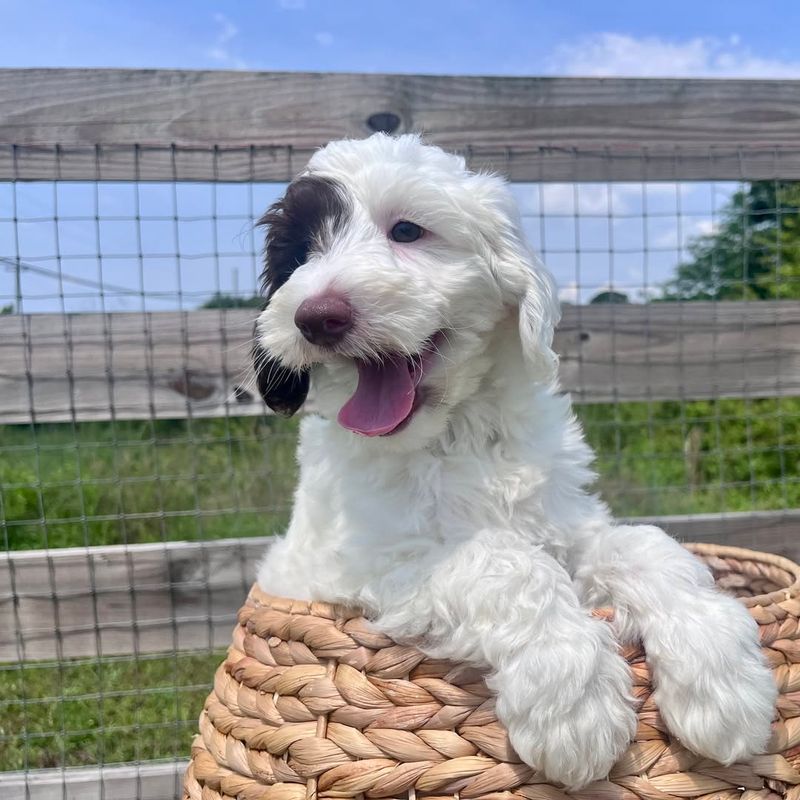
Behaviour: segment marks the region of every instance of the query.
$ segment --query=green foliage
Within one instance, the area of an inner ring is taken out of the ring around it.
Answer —
[[[221,651],[87,660],[0,665],[0,771],[74,766],[168,758],[184,758],[189,751],[200,710],[209,691],[215,670],[225,654]]]
[[[75,425],[8,426],[0,429],[0,520],[6,548],[14,549],[220,538],[270,534],[286,526],[295,482],[296,422],[269,417],[147,422],[86,423]],[[616,513],[622,516],[796,507],[800,501],[800,398],[586,405],[576,409],[597,456],[598,486]]]
[[[627,294],[614,290],[605,290],[596,294],[590,299],[589,304],[626,304],[630,302]]]
[[[14,308],[13,304],[7,304],[0,307],[0,315],[10,315],[14,313]]]
[[[60,425],[8,426],[0,429],[0,521],[4,520],[5,548],[16,549],[202,539],[269,534],[285,527],[296,472],[295,459],[296,423],[273,417],[254,417],[205,420],[177,420]]]
[[[748,189],[736,192],[721,213],[717,230],[696,239],[689,245],[691,260],[678,266],[675,277],[665,285],[662,300],[756,300],[800,297],[800,182],[761,181],[752,183]]]
[[[617,515],[626,516],[777,509],[800,506],[800,398],[746,399],[724,399],[704,401],[585,405],[575,409],[597,454],[598,489]]]
[[[215,293],[212,297],[199,307],[209,309],[255,308],[262,309],[264,301],[262,297],[258,295],[254,295],[246,298],[223,293]]]

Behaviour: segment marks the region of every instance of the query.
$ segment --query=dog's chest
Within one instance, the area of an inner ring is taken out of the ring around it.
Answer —
[[[309,587],[310,596],[362,602],[365,586],[384,583],[381,576],[402,573],[404,585],[424,579],[425,564],[439,563],[482,530],[516,533],[528,545],[552,545],[554,530],[542,517],[543,499],[549,484],[543,469],[505,457],[502,452],[489,450],[479,454],[420,454],[403,458],[370,457],[331,446],[324,423],[305,424],[299,454],[301,477],[286,543],[298,576],[294,581]]]
[[[398,541],[418,546],[423,542],[438,543],[462,540],[485,528],[520,529],[526,526],[532,508],[540,506],[536,496],[544,489],[544,476],[536,467],[514,463],[490,454],[418,455],[413,458],[340,458],[329,448],[314,448],[303,461],[303,483],[314,495],[310,498],[301,492],[297,501],[312,500],[317,524],[326,526],[340,542],[352,541],[362,545],[367,541],[374,547],[386,543],[396,548]]]

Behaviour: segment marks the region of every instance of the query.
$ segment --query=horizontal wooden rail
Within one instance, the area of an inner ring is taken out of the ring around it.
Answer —
[[[0,554],[0,661],[30,660],[208,649],[227,646],[235,615],[255,574],[255,568],[269,541],[268,537],[212,541],[61,549]],[[658,524],[681,540],[719,543],[764,550],[800,560],[800,509],[770,512],[663,517],[644,520]]]
[[[0,796],[5,800],[179,800],[182,796],[181,788],[183,774],[187,761],[171,762],[154,762],[132,765],[119,765],[57,769],[48,769],[0,773]]]
[[[365,74],[273,73],[207,71],[64,69],[7,69],[0,72],[0,180],[288,180],[298,171],[312,150],[334,138],[367,136],[375,127],[422,132],[431,142],[466,153],[473,167],[498,170],[519,181],[578,181],[800,178],[800,81],[491,77]]]
[[[254,310],[203,310],[187,312],[129,313],[71,315],[0,315],[0,424],[121,419],[233,416],[262,414],[265,410],[254,388],[249,356]],[[779,302],[566,306],[556,337],[563,387],[580,403],[800,395],[800,302]]]
[[[201,417],[260,414],[265,410],[256,391],[250,365],[250,345],[256,311],[203,310],[183,313],[176,312],[69,315],[0,316],[0,394],[3,398],[0,423],[47,422],[122,419]]]
[[[0,661],[11,661],[209,649],[227,646],[237,611],[255,575],[255,567],[269,539],[265,538],[24,551],[0,554]]]

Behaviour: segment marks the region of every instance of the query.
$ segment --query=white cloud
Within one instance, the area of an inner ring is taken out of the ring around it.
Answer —
[[[575,304],[579,304],[581,300],[580,295],[580,290],[575,281],[571,281],[565,286],[558,289],[558,297],[560,301]]]
[[[230,45],[239,33],[238,27],[222,13],[216,13],[213,18],[218,28],[217,36],[213,45],[206,50],[206,56],[216,62],[227,67],[237,69],[247,69],[247,63],[242,59],[235,56],[231,51]]]
[[[643,190],[643,183],[618,183],[576,184],[548,183],[534,188],[534,197],[522,203],[522,214],[534,215],[541,212],[547,215],[593,215],[631,213],[640,209]],[[675,196],[675,185],[663,183],[648,183],[647,188],[648,195],[659,196]]]
[[[800,78],[800,61],[757,56],[742,43],[739,35],[734,35],[725,40],[709,37],[697,37],[683,41],[669,40],[654,36],[638,38],[620,33],[607,32],[588,36],[558,47],[549,61],[549,71],[558,74],[588,76],[685,77]]]
[[[699,218],[688,221],[684,220],[680,230],[676,226],[671,225],[653,237],[651,245],[659,248],[670,249],[678,249],[679,245],[681,249],[685,249],[689,243],[699,237],[716,233],[719,229],[718,224],[710,218]]]
[[[696,224],[695,229],[696,234],[702,236],[707,236],[715,234],[719,231],[719,224],[711,219],[699,219]]]
[[[328,47],[332,45],[334,41],[334,36],[330,32],[325,31],[321,32],[317,32],[314,37],[318,44],[324,47]]]
[[[238,27],[224,15],[220,13],[216,13],[214,16],[214,20],[220,28],[217,40],[219,44],[224,44],[231,41],[238,33]]]

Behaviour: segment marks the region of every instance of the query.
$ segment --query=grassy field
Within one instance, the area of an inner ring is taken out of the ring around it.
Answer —
[[[780,509],[800,507],[800,398],[774,398],[768,399],[641,403],[584,406],[576,409],[597,455],[598,488],[617,515],[627,516]]]
[[[286,525],[296,473],[294,454],[297,423],[273,418],[238,418],[213,420],[68,424],[0,427],[0,521],[5,548],[14,549],[202,539],[270,534]],[[597,454],[598,487],[619,516],[797,507],[800,503],[800,399],[779,399],[644,403],[585,406],[577,409]]]
[[[6,549],[263,535],[281,529],[286,523],[296,476],[294,457],[296,421],[243,418],[186,422],[139,422],[0,428],[0,498]],[[577,411],[597,452],[598,487],[618,515],[640,515],[800,507],[800,398],[584,406]],[[0,770],[113,762],[185,755],[220,652],[149,657],[0,666]]]
[[[220,653],[186,654],[93,661],[48,662],[19,665],[0,665],[0,771],[122,762],[186,756],[215,670],[224,655]]]
[[[206,539],[269,534],[285,526],[296,476],[295,458],[296,422],[273,418],[247,418],[68,424],[0,427],[0,499],[6,548],[15,549]]]

